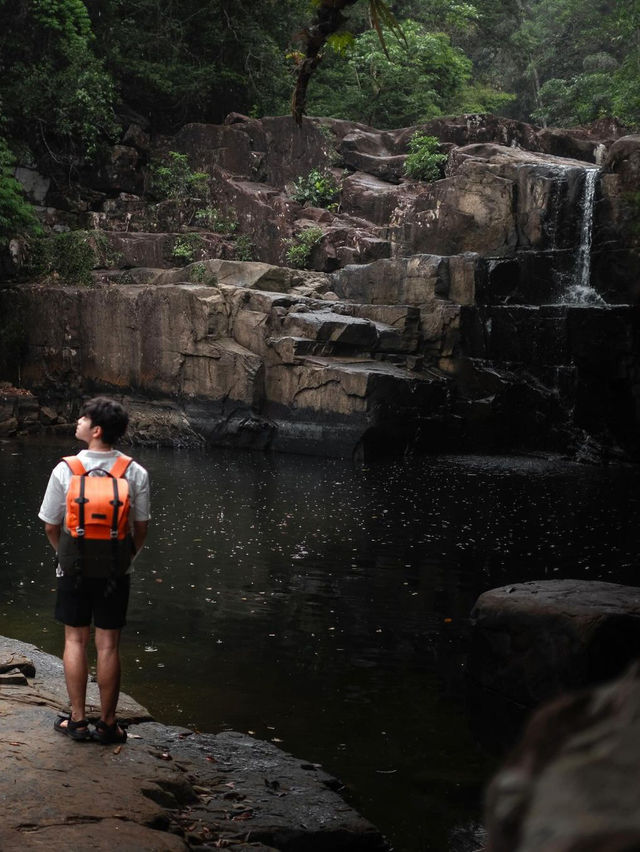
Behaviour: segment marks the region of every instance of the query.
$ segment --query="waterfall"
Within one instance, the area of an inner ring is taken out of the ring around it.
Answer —
[[[591,264],[591,250],[594,202],[599,169],[585,169],[584,188],[581,206],[582,213],[579,236],[579,244],[573,274],[563,302],[566,304],[601,305],[605,304],[604,300],[590,284]]]

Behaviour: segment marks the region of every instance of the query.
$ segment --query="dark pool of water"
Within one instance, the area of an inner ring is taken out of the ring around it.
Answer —
[[[346,783],[349,800],[387,834],[398,852],[452,849],[454,833],[480,817],[482,786],[493,764],[474,739],[461,692],[467,619],[476,596],[488,588],[527,579],[578,577],[636,584],[640,531],[638,521],[640,470],[635,467],[592,468],[544,458],[442,457],[382,463],[356,470],[346,461],[225,452],[203,453],[145,449],[135,452],[152,476],[153,518],[148,545],[137,562],[128,629],[123,637],[124,688],[163,721],[215,732],[226,728],[254,732],[302,758],[319,763]],[[73,443],[1,442],[0,631],[59,655],[62,631],[51,617],[54,581],[51,561],[37,513],[50,468]]]

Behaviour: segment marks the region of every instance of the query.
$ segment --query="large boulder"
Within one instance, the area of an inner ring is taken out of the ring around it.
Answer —
[[[520,743],[488,787],[485,822],[488,832],[486,852],[628,852],[640,849],[640,786],[636,783],[637,768],[640,763],[640,668],[636,664],[623,679],[595,690],[562,697],[538,711],[528,726]]]
[[[520,705],[532,707],[567,690],[605,681],[621,673],[640,653],[640,589],[600,581],[551,580],[522,583],[494,589],[481,595],[472,611],[473,639],[469,661],[469,676],[484,689],[497,693]]]

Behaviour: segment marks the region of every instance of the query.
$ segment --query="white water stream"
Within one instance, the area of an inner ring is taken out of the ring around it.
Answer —
[[[582,305],[605,305],[604,300],[590,284],[591,268],[591,253],[594,203],[599,170],[594,168],[585,169],[584,190],[581,204],[582,214],[580,227],[578,251],[572,277],[563,300],[563,304]]]

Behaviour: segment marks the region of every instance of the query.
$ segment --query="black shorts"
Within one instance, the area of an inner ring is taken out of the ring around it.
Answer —
[[[58,578],[57,596],[55,608],[55,618],[67,626],[82,627],[91,625],[92,619],[95,626],[102,629],[121,629],[126,623],[126,614],[128,605],[130,588],[130,575],[124,575],[114,581],[103,578],[92,578],[65,576]]]

